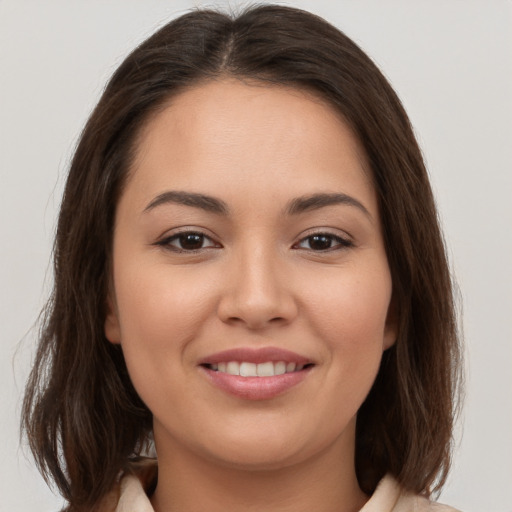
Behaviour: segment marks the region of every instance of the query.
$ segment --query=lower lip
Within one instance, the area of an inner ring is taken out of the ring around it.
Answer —
[[[201,367],[213,385],[233,396],[247,400],[268,400],[278,396],[284,393],[297,385],[305,379],[311,368],[306,368],[302,370],[269,377],[243,377],[222,372],[212,370],[208,368]]]

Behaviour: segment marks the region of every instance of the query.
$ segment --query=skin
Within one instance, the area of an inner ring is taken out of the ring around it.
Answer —
[[[396,340],[396,321],[390,311],[392,284],[383,242],[376,197],[359,143],[334,109],[306,92],[282,87],[224,79],[202,84],[182,92],[148,122],[139,139],[136,158],[117,210],[113,254],[113,288],[105,329],[108,340],[121,344],[133,385],[154,415],[154,433],[159,462],[159,481],[151,501],[156,511],[238,510],[357,511],[368,499],[358,487],[354,466],[355,424],[357,412],[376,376],[383,352]],[[198,361],[211,354],[234,347],[280,347],[302,355],[314,363],[301,383],[268,400],[248,400],[228,394],[211,383]],[[193,192],[222,200],[230,212],[221,215],[198,207],[154,200],[167,191]],[[335,203],[289,215],[286,210],[294,199],[313,194],[347,194],[354,202]],[[175,234],[182,230],[203,233],[194,252]],[[311,236],[323,233],[320,245]]]

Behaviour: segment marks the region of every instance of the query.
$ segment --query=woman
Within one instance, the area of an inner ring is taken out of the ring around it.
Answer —
[[[428,179],[408,118],[393,90],[368,57],[343,34],[316,16],[286,7],[260,6],[233,18],[213,11],[195,11],[168,24],[135,50],[116,71],[86,126],[72,162],[60,214],[55,247],[55,285],[25,401],[24,426],[36,459],[46,477],[55,481],[72,510],[149,511],[231,509],[350,511],[430,509],[429,495],[442,487],[448,471],[459,358],[450,276]],[[154,442],[159,464],[146,458]]]

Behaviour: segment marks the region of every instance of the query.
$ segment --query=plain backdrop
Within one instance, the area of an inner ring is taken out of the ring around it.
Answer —
[[[438,202],[452,265],[462,296],[467,365],[466,405],[460,428],[452,475],[440,499],[467,512],[512,512],[512,156],[512,2],[505,0],[296,0],[293,5],[316,12],[343,30],[367,51],[391,81],[408,110],[427,161]],[[1,512],[57,511],[62,501],[48,490],[18,438],[20,400],[35,344],[33,325],[51,284],[50,257],[55,220],[70,155],[83,124],[107,80],[124,56],[137,44],[170,19],[195,6],[238,7],[239,1],[204,3],[187,0],[88,0],[0,0],[0,316],[0,377],[1,395],[0,452]]]

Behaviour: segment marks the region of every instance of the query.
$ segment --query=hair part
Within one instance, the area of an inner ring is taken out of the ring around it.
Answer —
[[[394,346],[385,352],[377,378],[358,415],[356,442],[356,469],[361,489],[371,495],[383,474],[390,473],[408,490],[426,494],[441,488],[449,469],[453,425],[460,371],[460,354],[451,279],[428,176],[410,122],[395,92],[368,56],[344,34],[314,14],[287,7],[267,5],[249,8],[236,17],[209,10],[196,10],[171,21],[134,50],[114,73],[83,131],[72,160],[60,212],[54,248],[54,288],[43,318],[37,354],[24,399],[22,424],[38,466],[48,481],[53,479],[72,511],[91,510],[112,487],[121,472],[130,470],[130,460],[145,450],[151,434],[152,416],[132,386],[120,346],[109,343],[103,334],[111,275],[111,256],[116,207],[133,160],[138,136],[150,118],[176,94],[209,79],[232,77],[305,89],[320,97],[340,113],[359,139],[367,157],[378,198],[385,244],[393,283],[393,303],[399,322],[398,338]]]

